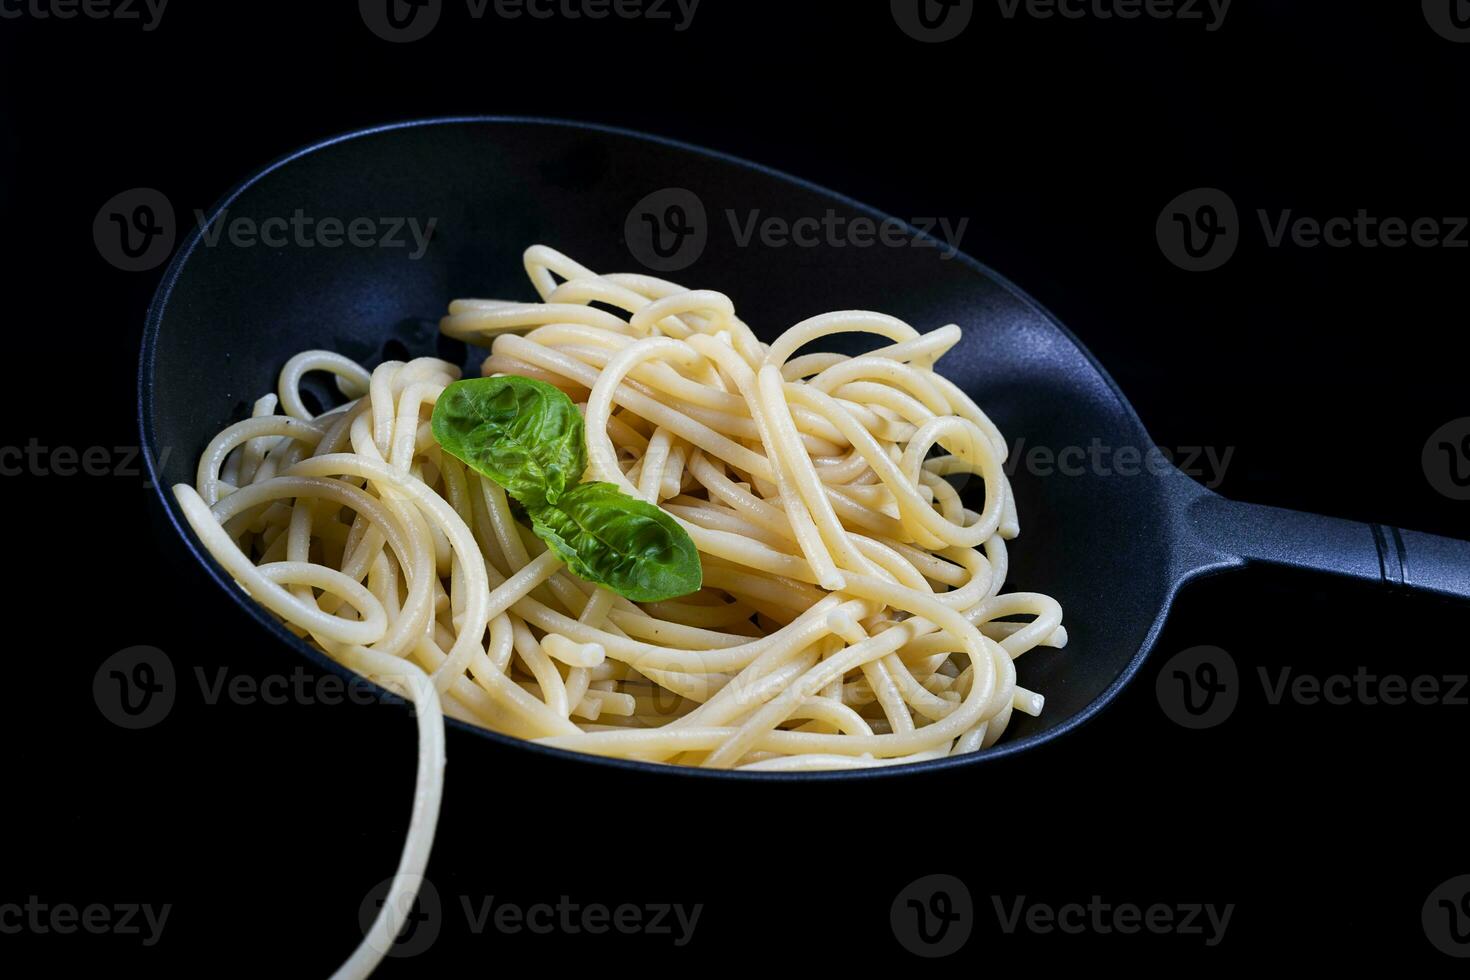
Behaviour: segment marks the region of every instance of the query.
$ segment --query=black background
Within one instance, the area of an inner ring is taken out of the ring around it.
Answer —
[[[9,344],[0,446],[136,447],[135,384],[140,325],[159,273],[121,273],[98,255],[90,225],[105,200],[129,187],[159,188],[185,216],[295,146],[363,125],[434,115],[496,113],[593,120],[678,138],[774,166],[903,217],[969,218],[962,246],[1047,304],[1111,371],[1161,446],[1234,449],[1221,489],[1226,496],[1467,537],[1467,505],[1434,492],[1419,461],[1427,437],[1466,407],[1465,249],[1267,248],[1254,213],[1444,217],[1468,214],[1465,110],[1470,48],[1438,37],[1418,4],[1237,0],[1216,32],[1197,21],[1004,18],[986,1],[958,40],[921,45],[898,29],[887,4],[703,1],[686,32],[665,21],[471,20],[455,2],[429,39],[393,46],[368,32],[354,3],[171,2],[155,31],[121,20],[0,19],[0,222]],[[1192,733],[1168,721],[1153,695],[1159,663],[1197,643],[1226,648],[1248,678],[1259,668],[1447,675],[1466,671],[1465,608],[1307,577],[1251,571],[1191,586],[1137,683],[1082,733],[1009,760],[936,778],[785,789],[549,769],[451,737],[445,801],[430,871],[447,908],[441,936],[426,954],[384,966],[383,977],[500,970],[528,956],[557,969],[750,966],[771,973],[808,960],[843,970],[918,965],[889,930],[889,903],[919,875],[955,874],[974,896],[974,936],[947,964],[988,971],[1078,963],[1246,964],[1281,954],[1316,968],[1396,960],[1425,975],[1458,966],[1426,941],[1419,910],[1436,884],[1470,870],[1464,835],[1465,707],[1269,705],[1255,682],[1224,726]],[[298,664],[254,633],[173,552],[138,473],[67,476],[7,476],[6,793],[0,902],[172,904],[158,944],[123,935],[0,935],[0,969],[40,954],[55,968],[91,963],[164,975],[327,975],[356,943],[358,903],[396,863],[413,783],[413,724],[401,708],[180,704],[154,729],[122,732],[97,712],[89,685],[104,658],[136,643],[163,648],[180,671],[291,672]],[[667,936],[470,935],[458,897],[514,902],[704,903],[692,943],[674,951]],[[1207,949],[1201,936],[1003,934],[991,902],[1234,902],[1225,942]],[[1155,239],[1154,220],[1173,196],[1201,185],[1227,190],[1246,221],[1240,252],[1218,272],[1190,274],[1169,264]]]

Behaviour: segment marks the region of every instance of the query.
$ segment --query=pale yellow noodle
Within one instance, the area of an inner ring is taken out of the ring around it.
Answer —
[[[545,379],[584,403],[588,480],[604,480],[665,509],[687,531],[701,554],[705,588],[690,596],[641,605],[577,578],[527,529],[501,487],[439,450],[427,423],[435,402],[460,370],[435,358],[383,362],[370,372],[333,351],[305,351],[285,361],[277,391],[255,401],[251,418],[227,426],[202,452],[194,485],[173,488],[185,517],[208,551],[253,598],[345,666],[409,693],[420,710],[420,793],[390,903],[338,976],[365,977],[396,932],[426,858],[442,780],[442,714],[563,749],[655,762],[786,772],[923,762],[982,749],[1000,739],[1015,712],[1038,714],[1043,696],[1017,685],[1014,660],[1034,648],[1066,645],[1061,606],[1041,593],[1002,593],[1019,519],[1004,468],[1008,446],[991,420],[935,366],[962,338],[954,323],[923,333],[895,317],[861,310],[809,317],[762,345],[727,295],[632,272],[601,275],[546,246],[532,246],[523,261],[540,302],[455,299],[440,325],[445,335],[490,348],[481,371]],[[312,371],[330,371],[347,403],[313,417],[302,394],[302,378]],[[798,351],[815,340],[851,333],[874,335],[879,346],[860,356]]]

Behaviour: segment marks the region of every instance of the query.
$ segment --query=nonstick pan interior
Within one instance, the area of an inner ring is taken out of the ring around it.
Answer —
[[[935,247],[772,247],[738,240],[727,216],[883,217],[839,195],[748,163],[670,142],[581,124],[475,118],[389,127],[330,141],[288,157],[248,181],[222,203],[216,220],[290,218],[372,219],[380,230],[402,221],[403,247],[238,244],[226,233],[212,245],[196,236],[180,248],[150,312],[140,376],[141,418],[163,505],[189,547],[225,590],[265,628],[325,669],[345,670],[291,635],[246,597],[196,544],[166,487],[191,481],[199,452],[220,428],[247,415],[254,399],[273,389],[283,361],[304,348],[337,350],[370,367],[382,359],[433,354],[459,362],[476,375],[484,352],[440,338],[436,324],[450,299],[465,296],[534,298],[520,261],[527,245],[544,242],[601,271],[645,271],[623,241],[631,208],[665,187],[691,191],[704,207],[707,242],[694,264],[666,276],[691,287],[719,289],[732,297],[741,316],[766,340],[807,316],[836,309],[872,309],[900,316],[923,331],[958,322],[965,340],[939,364],[944,373],[977,400],[1011,441],[1056,452],[1095,444],[1146,452],[1152,443],[1114,385],[1073,337],[1024,294],[963,254],[945,260]],[[1021,683],[1047,696],[1042,718],[1017,717],[995,753],[1008,753],[1077,722],[1149,645],[1175,588],[1173,528],[1167,504],[1177,476],[1100,474],[1087,466],[1041,476],[1022,465],[1012,474],[1023,534],[1011,544],[1009,590],[1042,590],[1062,602],[1071,640],[1066,650],[1035,649],[1017,663]],[[434,231],[422,257],[408,229],[415,222]]]

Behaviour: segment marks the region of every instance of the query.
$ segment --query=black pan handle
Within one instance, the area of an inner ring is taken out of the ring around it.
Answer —
[[[1382,583],[1402,590],[1470,600],[1470,542],[1385,526],[1231,501],[1204,490],[1183,509],[1183,520],[1190,526],[1201,549],[1193,563],[1196,572],[1248,563],[1258,563],[1316,571],[1352,579]]]

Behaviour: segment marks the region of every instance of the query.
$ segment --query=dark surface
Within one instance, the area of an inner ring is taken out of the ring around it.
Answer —
[[[412,723],[399,706],[207,703],[194,674],[288,678],[302,663],[224,601],[155,519],[131,453],[137,343],[159,272],[122,273],[100,255],[90,225],[106,200],[135,186],[163,191],[186,226],[239,180],[295,147],[355,127],[432,114],[513,113],[577,118],[650,131],[766,163],[903,217],[971,218],[961,247],[1045,303],[1106,365],[1160,446],[1234,450],[1218,487],[1225,496],[1465,538],[1467,504],[1437,491],[1421,457],[1432,432],[1465,415],[1464,250],[1269,247],[1255,214],[1463,216],[1463,108],[1470,48],[1438,38],[1415,5],[1234,5],[1222,29],[1167,22],[1005,20],[985,4],[963,37],[939,46],[910,42],[883,9],[704,2],[688,32],[644,22],[469,21],[460,10],[424,42],[391,46],[368,34],[351,3],[319,10],[178,2],[151,33],[122,22],[0,20],[0,202],[15,370],[0,445],[48,449],[10,480],[14,615],[7,740],[12,781],[0,902],[173,904],[161,941],[145,949],[134,935],[0,934],[0,963],[30,955],[170,975],[324,975],[352,948],[358,904],[396,862],[412,784]],[[705,903],[695,939],[678,954],[695,969],[745,954],[768,971],[793,939],[815,957],[846,947],[842,968],[919,963],[895,941],[887,916],[898,891],[922,874],[956,874],[974,896],[975,934],[956,957],[962,969],[1165,961],[1196,967],[1257,962],[1275,949],[1322,968],[1399,959],[1426,976],[1458,967],[1427,941],[1420,910],[1439,883],[1466,872],[1461,785],[1466,706],[1270,702],[1278,674],[1435,676],[1446,693],[1464,668],[1464,608],[1296,574],[1250,572],[1189,586],[1137,682],[1076,736],[968,771],[867,785],[713,786],[575,766],[504,750],[487,759],[455,737],[431,876],[447,906],[439,941],[382,976],[504,968],[508,957],[542,954],[568,968],[613,960],[638,970],[670,966],[667,937],[469,933],[458,900]],[[1236,903],[1224,943],[1207,950],[1199,936],[1004,934],[991,903],[1036,902]],[[1161,255],[1154,223],[1172,197],[1200,185],[1226,189],[1245,219],[1239,252],[1217,272],[1186,274]],[[94,673],[112,653],[141,643],[165,650],[181,681],[169,717],[142,732],[111,725],[90,695]],[[1203,644],[1227,650],[1243,688],[1229,720],[1199,732],[1172,723],[1154,687],[1175,654]],[[810,249],[729,257],[783,272],[752,287],[722,278],[710,255],[677,278],[731,291],[742,312],[784,314]],[[1068,607],[1074,637],[1124,630],[1108,595],[1160,574],[1145,556]],[[262,337],[334,294],[334,283],[297,283],[289,258],[251,305],[275,305]],[[1016,561],[1045,562],[1071,546],[1024,497]],[[514,273],[500,264],[422,285],[413,305],[431,315],[461,284]],[[104,476],[64,476],[62,447],[109,449]],[[387,295],[322,315],[326,338],[371,318]],[[204,430],[255,389],[182,406]],[[593,265],[618,258],[611,240],[560,243]],[[917,258],[851,250],[853,265],[904,266]],[[1147,543],[1160,529],[1119,521],[1114,540]],[[224,374],[224,351],[202,348],[197,373]],[[1029,409],[1007,397],[985,400],[1014,440],[1006,413]],[[403,290],[364,253],[363,281]],[[895,294],[870,303],[901,314],[914,299]],[[408,165],[391,177],[412,189],[420,179]],[[411,344],[417,325],[388,323]]]

